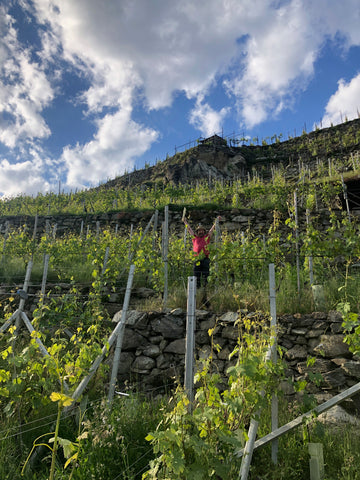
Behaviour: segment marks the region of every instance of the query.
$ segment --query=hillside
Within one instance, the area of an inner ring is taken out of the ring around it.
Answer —
[[[272,144],[267,143],[269,139],[263,139],[260,146],[257,139],[240,146],[237,138],[223,138],[215,136],[199,141],[198,146],[188,149],[150,167],[128,173],[91,189],[73,192],[39,194],[35,197],[22,195],[0,201],[1,228],[6,229],[7,218],[16,216],[21,224],[28,223],[28,217],[42,216],[97,215],[149,211],[171,205],[173,209],[182,210],[183,206],[209,209],[209,207],[226,209],[237,208],[274,209],[287,210],[288,196],[293,194],[294,186],[301,184],[303,198],[317,194],[317,198],[334,201],[335,195],[329,191],[328,184],[342,183],[342,175],[348,188],[349,199],[353,208],[360,208],[360,190],[358,179],[360,168],[360,118],[343,124],[309,133],[282,141],[282,135],[271,137]]]
[[[128,173],[106,183],[106,188],[119,188],[141,186],[149,187],[159,183],[184,184],[190,184],[202,180],[231,180],[246,179],[255,173],[265,179],[271,178],[273,169],[283,166],[288,178],[297,177],[300,169],[304,167],[314,170],[321,164],[328,166],[329,160],[343,165],[343,172],[355,168],[351,157],[360,151],[360,118],[336,126],[314,131],[308,134],[304,132],[301,136],[281,141],[282,135],[271,137],[272,143],[267,145],[267,139],[263,140],[261,145],[253,143],[236,146],[236,139],[224,139],[215,135],[200,142],[198,146],[177,154],[153,166]]]

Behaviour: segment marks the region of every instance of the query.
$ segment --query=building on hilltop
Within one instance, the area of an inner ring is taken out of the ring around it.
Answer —
[[[215,134],[214,135],[205,139],[203,139],[199,141],[200,145],[209,146],[207,145],[220,146],[227,146],[227,140]]]

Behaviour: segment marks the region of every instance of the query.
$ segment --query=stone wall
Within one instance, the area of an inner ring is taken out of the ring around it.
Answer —
[[[98,229],[108,229],[129,235],[131,224],[135,228],[144,227],[149,223],[154,211],[117,211],[112,213],[77,215],[41,216],[37,217],[37,235],[40,236],[46,232],[51,233],[55,230],[57,236],[61,236],[72,232],[77,233],[83,232],[85,235],[88,230],[93,233]],[[190,224],[195,227],[197,223],[201,223],[210,228],[218,214],[222,217],[220,224],[221,231],[235,232],[240,231],[244,232],[249,229],[254,234],[267,234],[270,227],[274,221],[274,215],[272,210],[265,210],[246,208],[240,209],[236,208],[230,209],[198,210],[190,207],[187,212]],[[32,216],[16,216],[0,217],[0,233],[5,233],[8,224],[12,229],[25,227],[32,236],[34,230],[35,220]],[[169,211],[169,218],[170,232],[183,232],[182,213],[182,207],[170,206]],[[320,230],[324,230],[330,226],[328,209],[324,209],[311,216],[311,222]],[[288,213],[278,214],[279,228],[283,235],[287,236],[289,232],[289,227],[285,225],[285,221],[288,217]],[[299,207],[299,231],[305,230],[306,224],[305,211]],[[164,212],[161,208],[158,217],[157,227],[160,231],[164,216]],[[358,216],[360,212],[352,211],[353,215]],[[341,215],[340,211],[336,212]]]
[[[317,312],[310,314],[283,315],[278,319],[279,331],[278,345],[282,348],[287,366],[286,374],[289,380],[308,380],[308,392],[320,395],[319,399],[324,400],[344,390],[360,381],[360,359],[353,357],[344,341],[342,330],[342,317],[338,312],[332,311],[328,313]],[[166,385],[172,385],[176,379],[182,382],[185,362],[186,312],[180,309],[163,312],[149,312],[129,311],[127,319],[118,380],[121,386],[127,381],[134,382],[145,392]],[[229,354],[235,347],[238,337],[238,327],[235,323],[239,317],[238,313],[232,311],[218,316],[208,311],[196,310],[196,358],[207,357],[211,354],[211,341],[207,331],[215,326],[214,343],[221,345],[221,352],[212,352],[216,369],[225,377],[227,369],[233,360],[229,360]],[[291,383],[286,381],[281,385],[286,395],[294,396],[295,392]],[[319,386],[311,382],[311,373],[320,373],[322,377]],[[309,367],[306,360],[313,356],[314,362]],[[114,323],[120,319],[121,312],[114,315]],[[256,317],[254,313],[242,313],[243,316]],[[360,398],[353,405],[360,407]]]

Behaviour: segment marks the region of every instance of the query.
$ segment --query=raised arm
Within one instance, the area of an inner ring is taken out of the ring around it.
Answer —
[[[187,221],[186,218],[183,218],[183,221],[187,228],[190,234],[190,235],[195,236],[195,234],[191,227]]]
[[[221,220],[221,216],[218,216],[215,221],[211,228],[210,229],[208,233],[208,236],[211,237],[213,233],[216,226],[216,220]]]

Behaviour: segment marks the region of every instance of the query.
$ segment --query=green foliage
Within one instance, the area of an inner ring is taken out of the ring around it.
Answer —
[[[115,478],[121,472],[121,479],[126,480],[140,479],[142,473],[147,467],[152,456],[152,452],[145,439],[149,429],[155,428],[163,413],[163,406],[160,401],[146,399],[134,393],[129,398],[119,397],[113,402],[111,412],[104,402],[88,412],[83,422],[83,429],[89,433],[82,443],[81,452],[78,459],[78,466],[74,473],[73,480],[86,480],[90,478]]]
[[[247,426],[251,418],[256,417],[257,413],[276,389],[282,374],[282,363],[275,364],[266,361],[265,354],[268,348],[269,337],[264,326],[245,318],[240,318],[238,323],[239,333],[239,341],[237,347],[230,356],[233,360],[233,366],[228,369],[228,386],[221,388],[220,376],[216,373],[212,373],[212,358],[203,361],[194,379],[197,387],[194,401],[191,405],[185,392],[179,387],[172,402],[173,407],[156,429],[146,437],[152,444],[157,458],[151,462],[151,467],[143,477],[145,479],[183,479],[234,478],[239,468],[239,462],[234,453],[244,445],[246,438]],[[220,349],[215,344],[213,349]]]

